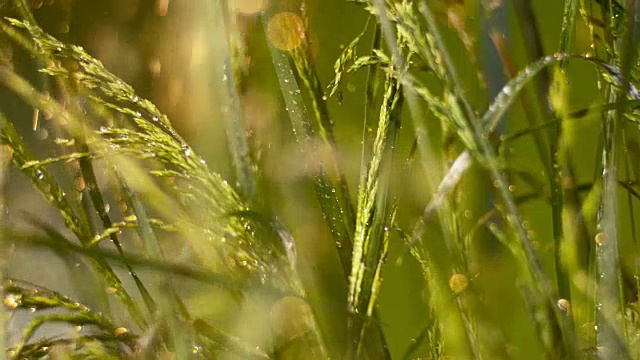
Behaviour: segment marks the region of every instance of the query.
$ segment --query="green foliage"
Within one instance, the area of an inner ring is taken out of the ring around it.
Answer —
[[[72,266],[89,265],[82,274],[93,299],[85,305],[69,296],[11,278],[11,271],[3,269],[4,325],[8,314],[29,314],[29,321],[4,357],[133,358],[176,357],[273,359],[300,358],[404,359],[545,357],[550,358],[638,358],[638,244],[635,205],[640,199],[638,184],[638,43],[633,2],[566,0],[562,12],[558,46],[545,53],[537,45],[526,47],[526,61],[517,72],[506,46],[500,54],[500,65],[509,76],[491,100],[486,82],[497,81],[475,61],[473,38],[459,16],[472,5],[421,1],[357,0],[348,10],[368,18],[361,31],[343,48],[333,67],[333,79],[323,85],[323,67],[312,39],[313,14],[306,3],[285,12],[272,3],[260,15],[275,74],[302,172],[299,183],[312,189],[319,209],[307,209],[306,194],[284,180],[285,169],[264,180],[272,170],[252,152],[272,154],[272,147],[253,142],[243,94],[252,73],[243,62],[247,52],[233,9],[224,1],[206,9],[222,17],[223,120],[217,130],[226,134],[231,169],[209,163],[180,135],[166,115],[79,46],[68,44],[42,31],[21,0],[9,8],[20,16],[0,21],[1,40],[35,58],[36,70],[59,90],[56,97],[34,85],[16,69],[9,55],[0,57],[0,83],[29,106],[51,118],[57,134],[43,159],[21,130],[20,123],[0,107],[2,160],[31,183],[64,223],[59,227],[26,213],[27,230],[5,220],[1,234],[4,245],[49,250]],[[342,92],[362,70],[368,71],[361,91],[352,91],[364,99],[361,149],[360,168],[352,172],[346,162],[348,143],[333,119],[333,96],[346,103]],[[386,325],[407,293],[422,307],[412,343],[399,341],[402,326]],[[573,64],[589,64],[596,78],[588,105],[574,106]],[[519,2],[513,15],[526,43],[542,44],[532,8]],[[341,266],[332,285],[344,290],[337,305],[326,306],[336,295],[314,284],[321,261]],[[490,24],[492,46],[501,49],[496,12],[510,10],[492,1],[471,2]],[[416,276],[411,292],[401,293],[384,279],[398,271]],[[37,330],[58,322],[75,330],[69,335],[36,337]],[[581,138],[589,126],[596,158],[587,160]],[[279,208],[278,196],[289,197],[307,219]],[[590,42],[590,54],[579,54],[579,37]],[[335,306],[345,307],[346,321],[334,318]],[[322,248],[335,252],[336,262],[321,258]],[[360,173],[357,190],[352,193],[350,173]],[[445,30],[444,13],[455,31]],[[110,211],[115,197],[121,212]],[[115,294],[117,305],[102,300]],[[112,307],[120,307],[124,316],[115,316]],[[309,213],[321,219],[308,225]],[[458,59],[460,50],[471,59]]]

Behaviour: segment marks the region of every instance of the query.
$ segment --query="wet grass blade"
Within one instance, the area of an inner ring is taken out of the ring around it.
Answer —
[[[391,75],[387,75],[384,98],[382,103],[376,136],[373,145],[371,158],[368,168],[364,186],[360,188],[358,200],[358,208],[352,265],[349,286],[349,303],[350,311],[354,314],[366,314],[365,321],[374,314],[371,304],[376,298],[372,296],[376,285],[380,281],[379,264],[384,258],[385,238],[388,231],[389,203],[388,197],[389,175],[394,146],[400,122],[399,115],[402,95],[399,83],[393,79]],[[355,353],[356,358],[362,356],[362,340],[366,324],[361,323],[362,318],[355,317],[351,329],[354,333]]]
[[[192,325],[194,329],[198,334],[211,340],[228,351],[244,359],[272,359],[272,357],[259,348],[243,342],[239,339],[231,335],[230,335],[201,319],[197,319],[193,321]]]
[[[267,284],[263,284],[258,281],[248,282],[245,284],[239,284],[232,276],[196,268],[196,267],[144,258],[130,254],[126,254],[127,261],[132,266],[137,266],[194,280],[202,283],[220,287],[224,289],[233,290],[255,291],[258,293],[263,294],[273,299],[289,295],[295,295],[295,293],[285,292],[278,288]],[[96,248],[87,248],[73,243],[65,239],[52,239],[47,236],[21,232],[9,229],[6,229],[1,232],[6,236],[10,236],[15,239],[17,244],[24,246],[41,247],[67,251],[92,258],[111,261],[117,264],[124,265],[122,257],[119,253],[113,251]]]
[[[304,164],[309,168],[318,168],[313,177],[313,185],[323,213],[323,217],[326,221],[337,248],[341,264],[346,278],[351,269],[352,241],[349,229],[354,225],[346,224],[344,216],[345,212],[337,195],[338,190],[332,184],[327,174],[326,165],[317,158],[318,164]],[[301,152],[306,147],[311,146],[312,151],[317,150],[316,135],[302,97],[301,92],[289,61],[289,57],[286,51],[277,48],[270,43],[270,52],[279,82],[280,87],[296,140],[300,146]],[[269,13],[263,15],[263,24],[266,32],[268,27]]]
[[[251,204],[255,203],[257,186],[255,177],[251,169],[253,165],[249,155],[249,148],[241,103],[241,85],[243,73],[242,55],[244,50],[241,41],[238,37],[242,36],[235,27],[234,18],[237,16],[230,11],[228,1],[218,1],[208,16],[223,22],[224,47],[214,46],[218,49],[222,48],[220,56],[223,62],[222,75],[226,88],[223,95],[227,104],[223,107],[228,109],[223,118],[226,122],[227,137],[237,180],[240,185],[241,192],[245,200]],[[211,34],[217,33],[214,29],[208,29]],[[214,43],[219,39],[213,39]]]
[[[339,157],[340,152],[335,136],[333,126],[333,122],[330,118],[325,95],[317,73],[314,67],[309,48],[308,50],[304,41],[302,45],[292,50],[292,57],[296,75],[301,79],[312,102],[313,112],[317,122],[321,138],[328,144],[331,155],[330,164],[335,170],[337,174],[339,186],[339,197],[340,198],[344,221],[351,233],[352,228],[355,223],[355,211],[350,197],[350,193],[344,170]]]
[[[35,187],[39,189],[45,197],[47,201],[59,211],[65,221],[66,226],[70,229],[82,244],[86,246],[93,237],[87,224],[81,222],[67,201],[62,190],[52,175],[45,169],[29,168],[25,170],[25,175],[31,180]],[[127,307],[132,317],[142,328],[146,322],[137,305],[124,288],[120,280],[107,263],[98,260],[93,263],[97,270],[116,291],[117,296]],[[27,150],[25,145],[12,124],[3,117],[0,118],[3,124],[2,142],[7,146],[11,147],[13,153],[12,160],[12,164],[19,169],[28,161],[33,160]]]

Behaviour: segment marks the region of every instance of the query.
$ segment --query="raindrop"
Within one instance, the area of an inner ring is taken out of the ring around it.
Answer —
[[[44,175],[41,170],[36,170],[36,176],[38,180],[42,180],[44,177]]]

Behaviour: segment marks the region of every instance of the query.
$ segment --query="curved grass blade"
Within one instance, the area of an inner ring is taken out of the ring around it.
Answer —
[[[465,96],[459,78],[443,43],[432,14],[426,2],[422,1],[418,7],[426,22],[427,27],[434,38],[435,43],[443,56],[443,63],[449,78],[453,85],[454,92],[461,107],[460,111],[464,117],[468,133],[472,134],[473,143],[466,146],[472,145],[471,150],[477,149],[479,154],[473,154],[487,166],[492,179],[496,182],[498,189],[505,204],[507,216],[506,217],[513,230],[517,235],[520,247],[527,264],[526,270],[536,283],[540,294],[540,299],[544,299],[547,307],[555,309],[556,304],[553,287],[549,280],[544,273],[540,259],[533,247],[531,240],[519,219],[519,211],[513,200],[505,174],[498,168],[495,153],[490,143],[483,135],[485,131],[485,122],[478,120]],[[566,334],[568,328],[560,314],[554,311],[554,316],[549,316],[546,322],[550,324],[556,324],[562,328],[562,333]],[[571,339],[566,337],[561,341],[568,354],[576,353]],[[503,90],[509,92],[513,90],[507,86]]]
[[[485,133],[490,134],[497,128],[499,122],[525,86],[545,67],[564,60],[571,59],[587,61],[596,65],[607,71],[613,81],[620,84],[621,77],[618,69],[597,59],[587,57],[582,55],[558,54],[559,55],[548,56],[528,66],[506,84],[489,106],[482,118]],[[443,202],[472,163],[470,151],[464,151],[454,162],[455,166],[451,167],[440,183],[436,194],[425,208],[421,222],[429,218],[434,210],[441,206]],[[631,84],[628,95],[633,100],[629,100],[629,106],[634,106],[640,98],[640,91]],[[412,236],[411,245],[421,240],[423,225],[419,225]],[[602,109],[606,110],[614,106],[613,104],[603,105]],[[573,116],[581,115],[584,111],[580,111]],[[552,122],[546,124],[540,126],[551,126]]]
[[[199,246],[199,255],[219,258],[220,250],[227,255],[222,260],[232,259],[225,263],[241,278],[248,274],[279,282],[285,287],[290,285],[290,273],[274,268],[279,261],[272,259],[273,253],[264,244],[254,239],[244,224],[236,219],[223,220],[225,214],[247,207],[232,188],[220,175],[210,170],[203,159],[196,154],[171,126],[169,120],[150,102],[137,96],[133,88],[106,70],[103,65],[78,47],[64,44],[45,34],[38,27],[15,20],[10,20],[13,25],[29,32],[39,51],[51,55],[54,64],[43,71],[54,77],[73,77],[81,87],[77,90],[87,103],[86,109],[90,115],[102,116],[113,115],[114,111],[122,115],[125,121],[124,127],[103,127],[92,136],[93,141],[89,145],[92,151],[102,155],[132,155],[147,161],[157,161],[168,170],[152,172],[154,176],[165,176],[179,179],[175,188],[185,201],[183,205],[198,214],[199,219],[185,218],[185,229],[195,229],[197,233],[191,233],[192,244]],[[22,88],[11,87],[26,100],[41,108],[64,117],[75,126],[85,126],[82,122],[53,101],[45,98],[34,92],[26,83]],[[126,167],[140,173],[141,166],[122,156],[124,163],[118,163],[120,167]],[[74,61],[80,69],[71,73],[59,64],[65,61]],[[13,37],[19,41],[30,43],[14,30]],[[15,75],[8,72],[7,76],[13,79]],[[127,181],[141,181],[127,177]],[[195,238],[206,240],[196,243]]]
[[[113,223],[108,213],[108,204],[106,204],[99,186],[92,163],[88,157],[83,157],[79,159],[80,169],[91,199],[93,206],[102,222],[104,229],[112,229]],[[127,264],[124,255],[124,251],[116,232],[112,232],[108,235],[115,246],[117,250],[123,257],[124,262],[127,267],[129,273],[133,279],[150,313],[155,312],[156,308],[155,302],[136,272],[132,267]],[[75,139],[79,150],[83,153],[90,151],[84,134],[80,134]]]
[[[125,344],[131,349],[135,348],[135,336],[131,334],[124,328],[116,326],[109,318],[93,311],[86,306],[56,292],[40,287],[32,287],[28,288],[14,281],[10,280],[2,284],[5,294],[5,305],[12,309],[28,309],[33,312],[55,308],[63,309],[72,312],[52,315],[37,315],[25,329],[17,345],[11,350],[14,358],[22,358],[24,350],[37,329],[45,323],[54,322],[62,322],[72,325],[82,326],[91,325],[100,330],[101,335],[112,341]]]
[[[89,242],[93,237],[87,225],[79,220],[72,208],[67,201],[63,192],[54,178],[46,169],[25,168],[24,173],[45,197],[48,202],[59,211],[65,221],[65,225],[69,228],[83,245],[87,246]],[[126,291],[123,286],[120,280],[107,263],[94,259],[94,265],[98,271],[116,291],[117,296],[127,307],[132,317],[142,328],[146,322],[136,304]],[[12,150],[12,163],[16,168],[21,169],[25,163],[32,161],[29,153],[24,143],[11,122],[7,121],[1,113],[0,118],[3,129],[0,139],[6,146],[10,146]]]
[[[244,284],[239,284],[230,276],[185,265],[148,259],[130,254],[126,254],[127,261],[132,266],[138,266],[183,277],[230,290],[250,290],[267,296],[274,299],[289,295],[296,295],[291,292],[286,292],[274,286],[266,284],[262,284],[260,281],[248,282]],[[51,239],[51,237],[15,231],[10,229],[6,229],[0,232],[4,236],[9,236],[15,239],[17,243],[28,246],[41,247],[64,250],[88,257],[109,260],[121,265],[124,265],[122,257],[119,253],[98,248],[87,248],[73,243],[65,239]]]

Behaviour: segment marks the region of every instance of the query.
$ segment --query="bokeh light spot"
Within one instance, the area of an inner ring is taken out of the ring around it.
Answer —
[[[459,294],[465,291],[469,283],[467,278],[465,275],[461,274],[454,274],[450,279],[449,283],[450,287],[454,292],[454,293]]]
[[[267,37],[269,41],[273,46],[286,51],[292,50],[301,45],[301,44],[305,37],[304,22],[299,15],[289,12],[282,12],[273,16],[269,21],[267,27]]]
[[[246,15],[251,15],[256,14],[264,10],[269,0],[236,0],[231,3],[231,7],[239,13]]]

